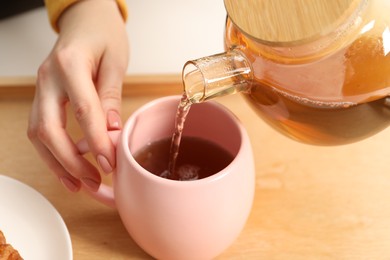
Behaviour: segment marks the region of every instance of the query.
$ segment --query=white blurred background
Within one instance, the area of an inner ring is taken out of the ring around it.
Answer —
[[[127,75],[160,74],[180,74],[184,63],[188,60],[202,57],[223,51],[223,39],[224,25],[226,13],[224,7],[223,0],[127,0],[129,11],[129,18],[127,24],[127,29],[131,46],[130,62]],[[31,76],[35,75],[38,67],[50,51],[56,39],[56,35],[49,24],[45,8],[39,8],[34,10],[0,21],[0,77]]]

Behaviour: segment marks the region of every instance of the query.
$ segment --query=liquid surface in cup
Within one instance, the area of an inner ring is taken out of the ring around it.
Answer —
[[[144,147],[134,155],[135,160],[144,168],[148,171],[160,177],[183,181],[188,180],[195,180],[205,178],[219,172],[231,163],[233,159],[233,155],[220,146],[202,138],[182,136],[174,174],[168,174],[168,166],[170,158],[170,152],[172,139],[168,138],[156,141]]]
[[[335,145],[354,142],[370,136],[387,127],[390,123],[390,42],[389,21],[385,22],[376,21],[367,33],[358,37],[346,46],[339,49],[330,54],[322,54],[320,50],[314,54],[323,57],[305,61],[291,60],[284,60],[285,57],[277,56],[268,52],[267,46],[259,44],[242,33],[228,19],[226,38],[228,48],[232,46],[243,46],[241,49],[252,64],[254,72],[255,81],[250,90],[245,96],[256,112],[268,123],[276,129],[286,135],[303,142],[322,145]],[[292,51],[285,47],[284,51]]]

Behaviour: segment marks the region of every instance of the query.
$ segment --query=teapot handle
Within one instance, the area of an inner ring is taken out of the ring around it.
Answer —
[[[90,191],[85,189],[85,190],[91,197],[105,205],[112,208],[116,209],[115,199],[113,189],[112,187],[103,183],[102,183],[97,191],[95,192]],[[77,143],[77,147],[79,150],[81,154],[85,154],[89,152],[90,152],[90,150],[87,142],[85,138],[84,138]],[[108,134],[115,147],[117,146],[118,141],[120,137],[121,132],[120,130],[116,130],[114,131],[109,131]]]

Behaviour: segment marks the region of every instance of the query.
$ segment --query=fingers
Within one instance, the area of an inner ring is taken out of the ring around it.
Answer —
[[[76,192],[84,183],[90,190],[96,190],[96,184],[100,184],[101,179],[98,170],[81,155],[66,130],[65,102],[69,103],[87,141],[90,149],[101,169],[107,173],[111,172],[116,168],[115,148],[107,133],[107,130],[121,129],[120,110],[122,80],[127,67],[128,57],[128,44],[125,26],[114,2],[100,1],[96,3],[82,1],[67,10],[61,17],[59,22],[60,34],[55,46],[46,61],[42,65],[38,74],[37,91],[30,116],[28,135],[40,155],[53,172],[59,177],[63,184],[71,190]],[[102,13],[107,20],[93,14]]]
[[[100,65],[98,78],[97,83],[97,88],[100,101],[107,120],[107,126],[108,130],[119,130],[122,126],[120,114],[121,98],[123,79],[125,73],[126,65],[120,66],[121,62],[112,63],[113,60],[117,60],[108,53],[106,53],[103,58]]]
[[[117,19],[111,19],[112,23],[115,24],[110,27],[110,31],[112,35],[115,35],[115,41],[111,41],[105,50],[100,60],[99,70],[96,83],[103,110],[107,117],[107,125],[109,130],[117,130],[121,128],[120,112],[121,96],[123,79],[127,69],[129,57],[129,45],[125,26],[120,16],[116,16]]]
[[[101,181],[99,172],[93,165],[80,155],[73,142],[66,132],[65,127],[66,118],[65,117],[65,103],[58,97],[58,93],[54,94],[49,91],[44,93],[38,90],[34,99],[29,121],[28,136],[41,157],[59,179],[69,190],[74,192],[79,190],[83,182],[88,189],[93,191],[97,190]]]
[[[112,172],[115,167],[115,149],[107,133],[107,123],[106,114],[103,110],[101,102],[92,79],[87,77],[90,73],[87,68],[80,67],[72,76],[68,75],[66,85],[67,83],[68,94],[75,116],[79,124],[82,129],[90,148],[102,170],[106,173]],[[80,86],[82,86],[82,91],[80,90]]]

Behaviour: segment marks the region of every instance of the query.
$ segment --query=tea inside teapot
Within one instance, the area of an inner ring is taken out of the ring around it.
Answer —
[[[385,128],[390,124],[390,32],[390,17],[387,13],[390,8],[390,2],[383,0],[345,0],[315,1],[307,0],[293,1],[249,0],[246,6],[243,1],[225,0],[225,4],[228,14],[225,39],[226,53],[211,56],[186,63],[183,70],[183,80],[187,95],[193,98],[194,102],[201,102],[222,95],[241,92],[261,118],[280,132],[296,140],[307,143],[322,145],[338,145],[357,141],[372,135]]]

